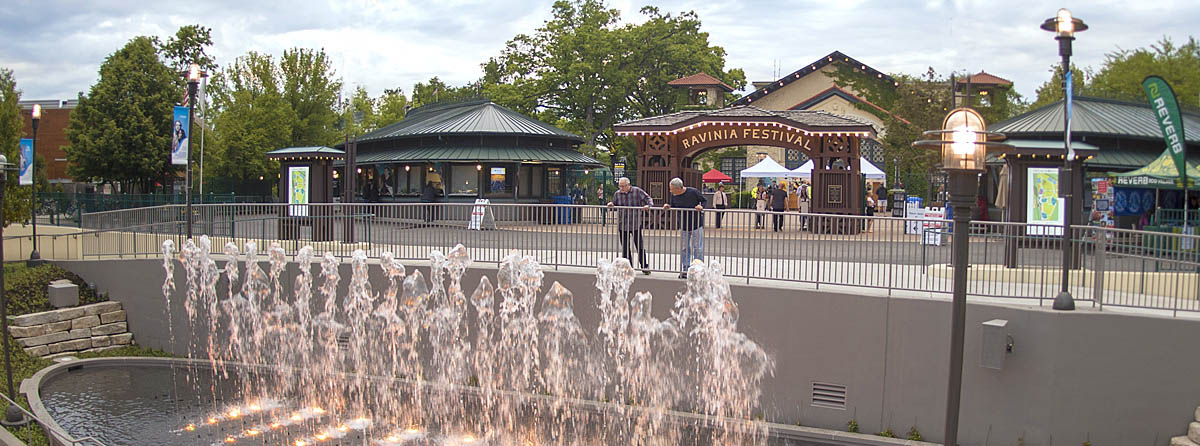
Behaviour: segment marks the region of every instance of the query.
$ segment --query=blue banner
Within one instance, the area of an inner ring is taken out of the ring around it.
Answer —
[[[33,151],[33,140],[28,138],[22,138],[19,142],[19,185],[33,185],[33,164],[34,160]]]
[[[1155,191],[1151,189],[1128,188],[1114,187],[1112,209],[1115,215],[1120,216],[1141,215],[1146,213],[1147,211],[1155,209]]]
[[[171,154],[171,164],[176,165],[188,165],[189,142],[188,133],[190,129],[189,122],[189,107],[177,106],[174,109],[173,118]]]

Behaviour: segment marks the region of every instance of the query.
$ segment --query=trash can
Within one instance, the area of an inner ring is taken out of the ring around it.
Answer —
[[[571,224],[572,222],[571,208],[566,206],[555,206],[555,208],[551,223],[560,224]],[[568,205],[573,204],[573,198],[567,195],[561,195],[557,196],[552,196],[552,203],[556,205]]]

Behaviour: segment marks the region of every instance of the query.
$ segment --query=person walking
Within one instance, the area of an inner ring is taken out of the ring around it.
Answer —
[[[722,228],[723,210],[728,208],[728,196],[725,191],[725,185],[719,185],[713,197],[713,205],[717,209],[715,216],[716,219],[715,226],[718,229]]]
[[[617,217],[622,256],[628,260],[633,261],[630,251],[629,241],[631,237],[636,248],[638,264],[646,276],[650,274],[648,262],[643,243],[641,229],[644,212],[653,206],[653,200],[643,189],[631,185],[628,178],[623,177],[618,180],[618,190],[614,193],[613,200],[606,205],[610,208],[620,207]]]
[[[427,223],[432,223],[436,217],[437,203],[440,200],[441,190],[435,180],[429,180],[422,189],[420,199],[422,203],[426,203],[424,214],[424,221]]]
[[[770,191],[769,201],[771,210],[775,213],[773,216],[773,232],[779,232],[783,227],[784,219],[784,215],[787,205],[788,194],[786,188],[786,182],[781,181],[779,185]]]
[[[864,214],[866,217],[866,232],[868,233],[872,232],[873,218],[878,202],[874,192],[868,192],[866,196]]]
[[[756,201],[755,229],[764,229],[764,213],[767,208],[767,188],[763,187],[761,186],[756,186],[753,193]]]
[[[663,208],[668,210],[672,207],[680,208],[679,219],[681,238],[681,263],[682,271],[678,277],[682,279],[687,277],[687,271],[693,259],[703,260],[703,207],[707,200],[697,189],[684,186],[681,178],[674,178],[669,182],[670,198]]]

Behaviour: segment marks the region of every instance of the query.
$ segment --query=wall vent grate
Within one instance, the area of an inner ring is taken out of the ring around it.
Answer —
[[[847,386],[840,384],[813,382],[812,387],[812,406],[844,410],[846,406]]]

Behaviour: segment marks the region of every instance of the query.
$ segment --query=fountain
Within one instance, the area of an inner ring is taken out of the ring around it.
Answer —
[[[267,248],[265,271],[256,244],[224,245],[225,268],[218,268],[209,238],[202,237],[177,249],[169,240],[163,244],[164,292],[169,309],[176,263],[186,271],[185,309],[193,339],[184,365],[123,370],[113,378],[119,381],[160,380],[173,390],[148,415],[165,427],[140,444],[369,445],[591,445],[768,444],[768,425],[755,420],[762,378],[773,371],[773,359],[737,329],[738,311],[718,262],[693,262],[685,290],[677,295],[669,317],[659,320],[650,313],[653,297],[646,292],[629,296],[635,272],[627,260],[599,261],[593,302],[601,317],[594,332],[583,328],[573,309],[583,303],[557,281],[545,288],[541,266],[531,257],[514,252],[500,263],[494,282],[485,276],[468,296],[461,282],[472,261],[462,244],[445,253],[431,252],[428,280],[419,270],[410,272],[387,252],[372,266],[361,250],[352,255],[348,294],[339,297],[339,261],[330,253],[317,259],[311,247],[301,248],[293,260],[298,272],[288,278],[285,253],[277,244]],[[41,391],[48,408],[56,407],[54,380]],[[373,289],[368,275],[375,267],[386,280],[380,290]],[[109,444],[129,444],[130,438],[109,438]],[[103,441],[106,433],[87,431]],[[228,288],[217,290],[223,276]],[[291,295],[283,290],[291,280]]]

